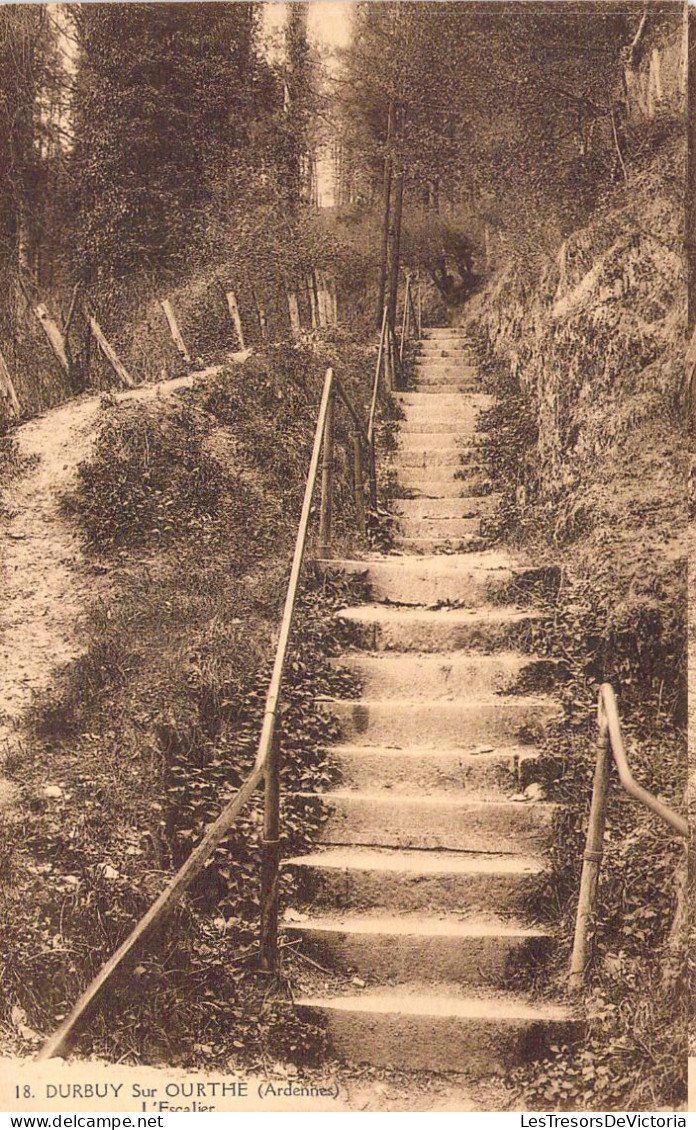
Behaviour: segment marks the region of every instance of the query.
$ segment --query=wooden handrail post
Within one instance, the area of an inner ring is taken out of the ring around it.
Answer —
[[[401,337],[399,347],[399,357],[401,363],[403,361],[404,349],[407,331],[408,319],[408,308],[410,289],[410,275],[408,275],[406,285],[403,308],[401,332]]]
[[[409,328],[410,336],[415,336],[419,338],[420,334],[416,309],[414,306],[413,294],[411,290],[409,297]],[[413,331],[410,330],[411,320],[413,323]]]
[[[19,402],[10,374],[9,370],[1,350],[0,351],[0,394],[8,400],[10,408],[16,419],[19,419],[21,415],[21,410]]]
[[[373,514],[377,509],[377,489],[376,460],[375,447],[373,438],[370,445],[369,456],[369,479],[370,501],[370,507]]]
[[[392,326],[390,331],[391,341],[392,377],[391,386],[391,390],[396,391],[400,390],[402,385],[401,362],[395,332]]]
[[[332,515],[333,465],[335,399],[332,391],[327,410],[323,444],[322,482],[319,541],[318,553],[320,558],[326,558],[330,555]]]
[[[597,892],[603,849],[611,756],[609,731],[606,717],[602,710],[600,718],[600,733],[598,743],[591,804],[581,879],[573,947],[569,977],[569,988],[575,993],[582,989],[591,952],[591,936],[596,922]]]
[[[360,532],[364,535],[366,531],[365,510],[363,482],[362,438],[354,431],[353,438],[353,482],[356,512],[356,521]]]
[[[175,312],[170,301],[165,299],[160,302],[167,321],[172,339],[179,353],[186,364],[191,364],[191,357],[183,339]]]
[[[233,323],[238,340],[240,350],[244,351],[246,347],[240,312],[236,296],[234,291],[230,290],[226,295],[229,312]]]
[[[280,827],[280,737],[278,717],[274,716],[274,728],[266,764],[263,833],[261,845],[260,950],[260,967],[264,972],[275,973],[278,967],[278,906],[280,851],[279,839]]]

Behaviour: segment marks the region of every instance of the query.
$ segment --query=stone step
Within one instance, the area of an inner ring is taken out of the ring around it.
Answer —
[[[491,481],[489,475],[483,471],[475,473],[469,469],[466,480],[456,478],[451,474],[444,474],[442,468],[435,468],[430,472],[415,468],[409,469],[401,469],[399,476],[399,485],[403,491],[414,498],[444,498],[483,497],[491,490]]]
[[[552,949],[553,939],[548,930],[495,920],[458,920],[431,916],[343,915],[312,918],[306,923],[287,921],[282,925],[290,938],[300,940],[303,951],[324,965],[344,974],[355,972],[371,981],[404,983],[419,980],[436,983],[450,980],[467,985],[491,985],[503,989],[515,972],[546,960]]]
[[[496,493],[482,496],[472,496],[456,499],[396,499],[391,506],[392,513],[399,518],[414,521],[460,519],[487,516],[496,510],[502,495]]]
[[[495,398],[481,392],[472,393],[470,396],[464,397],[457,393],[441,392],[435,401],[430,394],[415,390],[395,393],[395,399],[403,411],[407,420],[416,419],[419,415],[433,420],[455,418],[485,411],[494,406]]]
[[[445,353],[466,353],[470,351],[470,344],[464,339],[457,337],[449,339],[425,339],[420,343],[419,354],[421,356],[439,355]]]
[[[529,674],[538,668],[555,667],[550,661],[514,652],[500,652],[491,655],[477,654],[456,651],[447,653],[354,652],[344,653],[334,661],[337,666],[347,668],[358,677],[364,696],[375,699],[401,698],[454,699],[466,695],[489,698],[512,691],[523,677],[529,682]]]
[[[509,746],[492,750],[484,746],[479,750],[438,748],[425,750],[422,746],[398,748],[356,744],[331,746],[331,761],[338,774],[337,785],[344,790],[388,789],[395,794],[419,791],[431,793],[448,789],[459,791],[466,789],[481,792],[508,794],[519,793],[533,781],[539,753],[532,746]]]
[[[447,377],[428,380],[418,380],[415,392],[422,395],[440,395],[444,394],[451,395],[455,393],[463,397],[479,394],[481,390],[479,381],[465,380],[458,377]]]
[[[433,452],[451,450],[458,453],[463,444],[470,444],[477,434],[475,423],[472,421],[469,427],[453,427],[449,430],[442,430],[436,431],[428,429],[420,430],[408,430],[401,426],[397,450],[399,453],[415,451],[427,454]]]
[[[464,996],[457,983],[447,983],[436,989],[426,986],[401,986],[391,989],[367,990],[359,994],[331,997],[306,997],[296,1000],[300,1016],[326,1028],[334,1052],[339,1059],[401,1069],[443,1072],[466,1072],[469,1077],[478,1078],[507,1073],[513,1067],[542,1057],[550,1046],[570,1043],[580,1035],[581,1025],[568,1008],[556,1004],[536,1003],[511,995]]]
[[[398,536],[405,541],[433,539],[437,542],[444,542],[481,538],[481,515],[473,517],[431,518],[426,519],[400,518],[398,522]]]
[[[450,337],[457,340],[469,340],[469,335],[465,328],[458,326],[448,326],[444,327],[423,327],[422,332],[422,341],[435,340]]]
[[[561,716],[556,702],[548,697],[515,695],[499,695],[485,699],[477,697],[450,699],[435,698],[337,699],[321,700],[321,706],[340,721],[342,741],[363,745],[414,746],[434,747],[443,746],[467,748],[480,743],[500,744],[521,742],[529,744],[541,737],[548,724]]]
[[[430,370],[416,373],[416,390],[421,393],[426,393],[434,389],[451,394],[455,389],[459,392],[464,391],[468,393],[476,394],[481,391],[479,380],[469,372],[455,369],[447,370],[443,368],[442,370]]]
[[[452,356],[435,356],[417,359],[415,367],[416,376],[420,379],[426,378],[431,375],[436,376],[451,374],[456,374],[465,379],[477,380],[479,376],[479,370],[477,366],[470,363],[462,357]]]
[[[398,474],[403,469],[417,469],[423,471],[438,469],[441,474],[443,468],[451,468],[453,472],[459,469],[462,465],[462,459],[466,452],[466,447],[458,442],[443,449],[435,446],[423,447],[423,442],[420,438],[413,446],[399,447],[393,455],[392,463]],[[470,447],[468,454],[472,459],[475,452],[479,459],[480,454],[475,447]]]
[[[324,844],[374,846],[515,854],[533,854],[548,846],[557,804],[507,799],[491,796],[482,799],[469,795],[463,797],[446,792],[431,795],[393,794],[386,790],[363,791],[336,790],[321,794],[322,805],[328,816],[319,836]],[[318,794],[300,794],[307,798]]]
[[[416,555],[421,554],[428,555],[440,553],[456,555],[468,552],[478,552],[486,548],[486,540],[479,532],[466,535],[451,535],[424,537],[425,536],[411,537],[398,533],[393,538],[394,548],[410,554]]]
[[[441,418],[429,418],[424,414],[416,413],[399,422],[399,439],[403,442],[408,442],[407,437],[432,437],[433,446],[438,444],[445,445],[446,441],[435,438],[439,436],[472,437],[477,429],[477,421],[478,413],[463,413],[458,416],[451,414],[443,414]]]
[[[486,651],[518,649],[529,652],[533,628],[542,614],[510,607],[480,607],[472,609],[429,609],[368,604],[345,609],[337,613],[338,618],[353,626],[359,645],[368,650],[387,650],[433,652],[480,649]]]
[[[513,918],[525,914],[543,877],[543,863],[533,855],[486,854],[345,846],[325,849],[286,860],[283,866],[290,873],[294,895],[308,905],[349,909],[381,909],[388,907],[393,911],[416,911],[449,912],[455,907],[459,915],[493,914],[501,918]]]
[[[388,600],[400,604],[426,605],[446,601],[466,602],[470,605],[481,603],[507,590],[512,583],[515,575],[507,554],[496,551],[489,551],[484,553],[446,556],[419,557],[388,555],[361,560],[349,559],[336,559],[320,562],[322,567],[354,574],[364,574],[374,601]],[[417,499],[419,505],[430,505]]]

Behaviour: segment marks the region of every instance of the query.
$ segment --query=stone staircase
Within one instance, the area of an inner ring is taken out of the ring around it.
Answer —
[[[454,329],[429,329],[419,357],[417,391],[399,395],[405,414],[394,466],[405,495],[394,507],[400,526],[396,553],[331,564],[368,575],[373,603],[345,609],[340,615],[352,624],[357,645],[339,659],[359,676],[362,698],[328,703],[342,723],[342,740],[333,750],[340,780],[322,799],[329,813],[319,851],[287,861],[296,881],[297,904],[286,925],[308,955],[345,978],[334,991],[298,1000],[300,1012],[326,1027],[336,1055],[346,1060],[411,1069],[464,1072],[481,1077],[505,1071],[518,1062],[543,1056],[546,1046],[571,1039],[577,1024],[568,1008],[530,995],[555,942],[549,923],[529,919],[530,893],[544,868],[543,854],[552,833],[555,805],[534,797],[535,738],[557,711],[553,699],[531,688],[549,684],[548,664],[529,653],[534,612],[509,602],[517,572],[506,555],[481,549],[481,522],[496,500],[487,495],[474,444],[477,416],[486,405],[462,334]]]

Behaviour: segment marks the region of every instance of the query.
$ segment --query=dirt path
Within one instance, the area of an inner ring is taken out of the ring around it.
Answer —
[[[0,518],[0,774],[8,756],[21,749],[24,716],[35,694],[49,689],[55,668],[77,657],[82,649],[80,626],[82,615],[104,583],[84,557],[75,523],[61,509],[61,497],[75,485],[78,465],[89,457],[94,442],[100,410],[100,394],[70,401],[21,426],[14,434],[21,456],[30,460],[28,470],[10,485],[4,496],[5,517]],[[116,400],[152,400],[193,383],[193,375],[116,394]],[[13,786],[0,775],[0,809],[12,806]]]

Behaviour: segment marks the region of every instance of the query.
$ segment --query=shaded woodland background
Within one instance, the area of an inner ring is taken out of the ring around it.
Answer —
[[[342,320],[356,328],[370,324],[387,285],[393,312],[399,264],[427,271],[445,306],[463,300],[499,265],[513,258],[531,268],[594,210],[656,136],[679,128],[678,107],[684,69],[683,7],[676,3],[584,3],[508,5],[466,4],[356,4],[352,40],[338,64],[307,39],[306,5],[289,4],[282,44],[268,52],[260,4],[5,5],[0,13],[0,264],[6,284],[0,299],[0,345],[27,414],[81,388],[110,380],[88,331],[84,310],[91,310],[137,376],[153,379],[175,363],[157,298],[175,295],[177,308],[202,357],[235,341],[224,311],[224,286],[235,285],[245,321],[258,335],[258,307],[267,312],[270,336],[277,340],[290,330],[283,289],[296,290],[309,269],[329,271],[339,291]],[[61,373],[30,308],[40,300],[66,332],[69,373]],[[313,172],[321,152],[332,154],[336,173],[335,208],[317,210]]]

